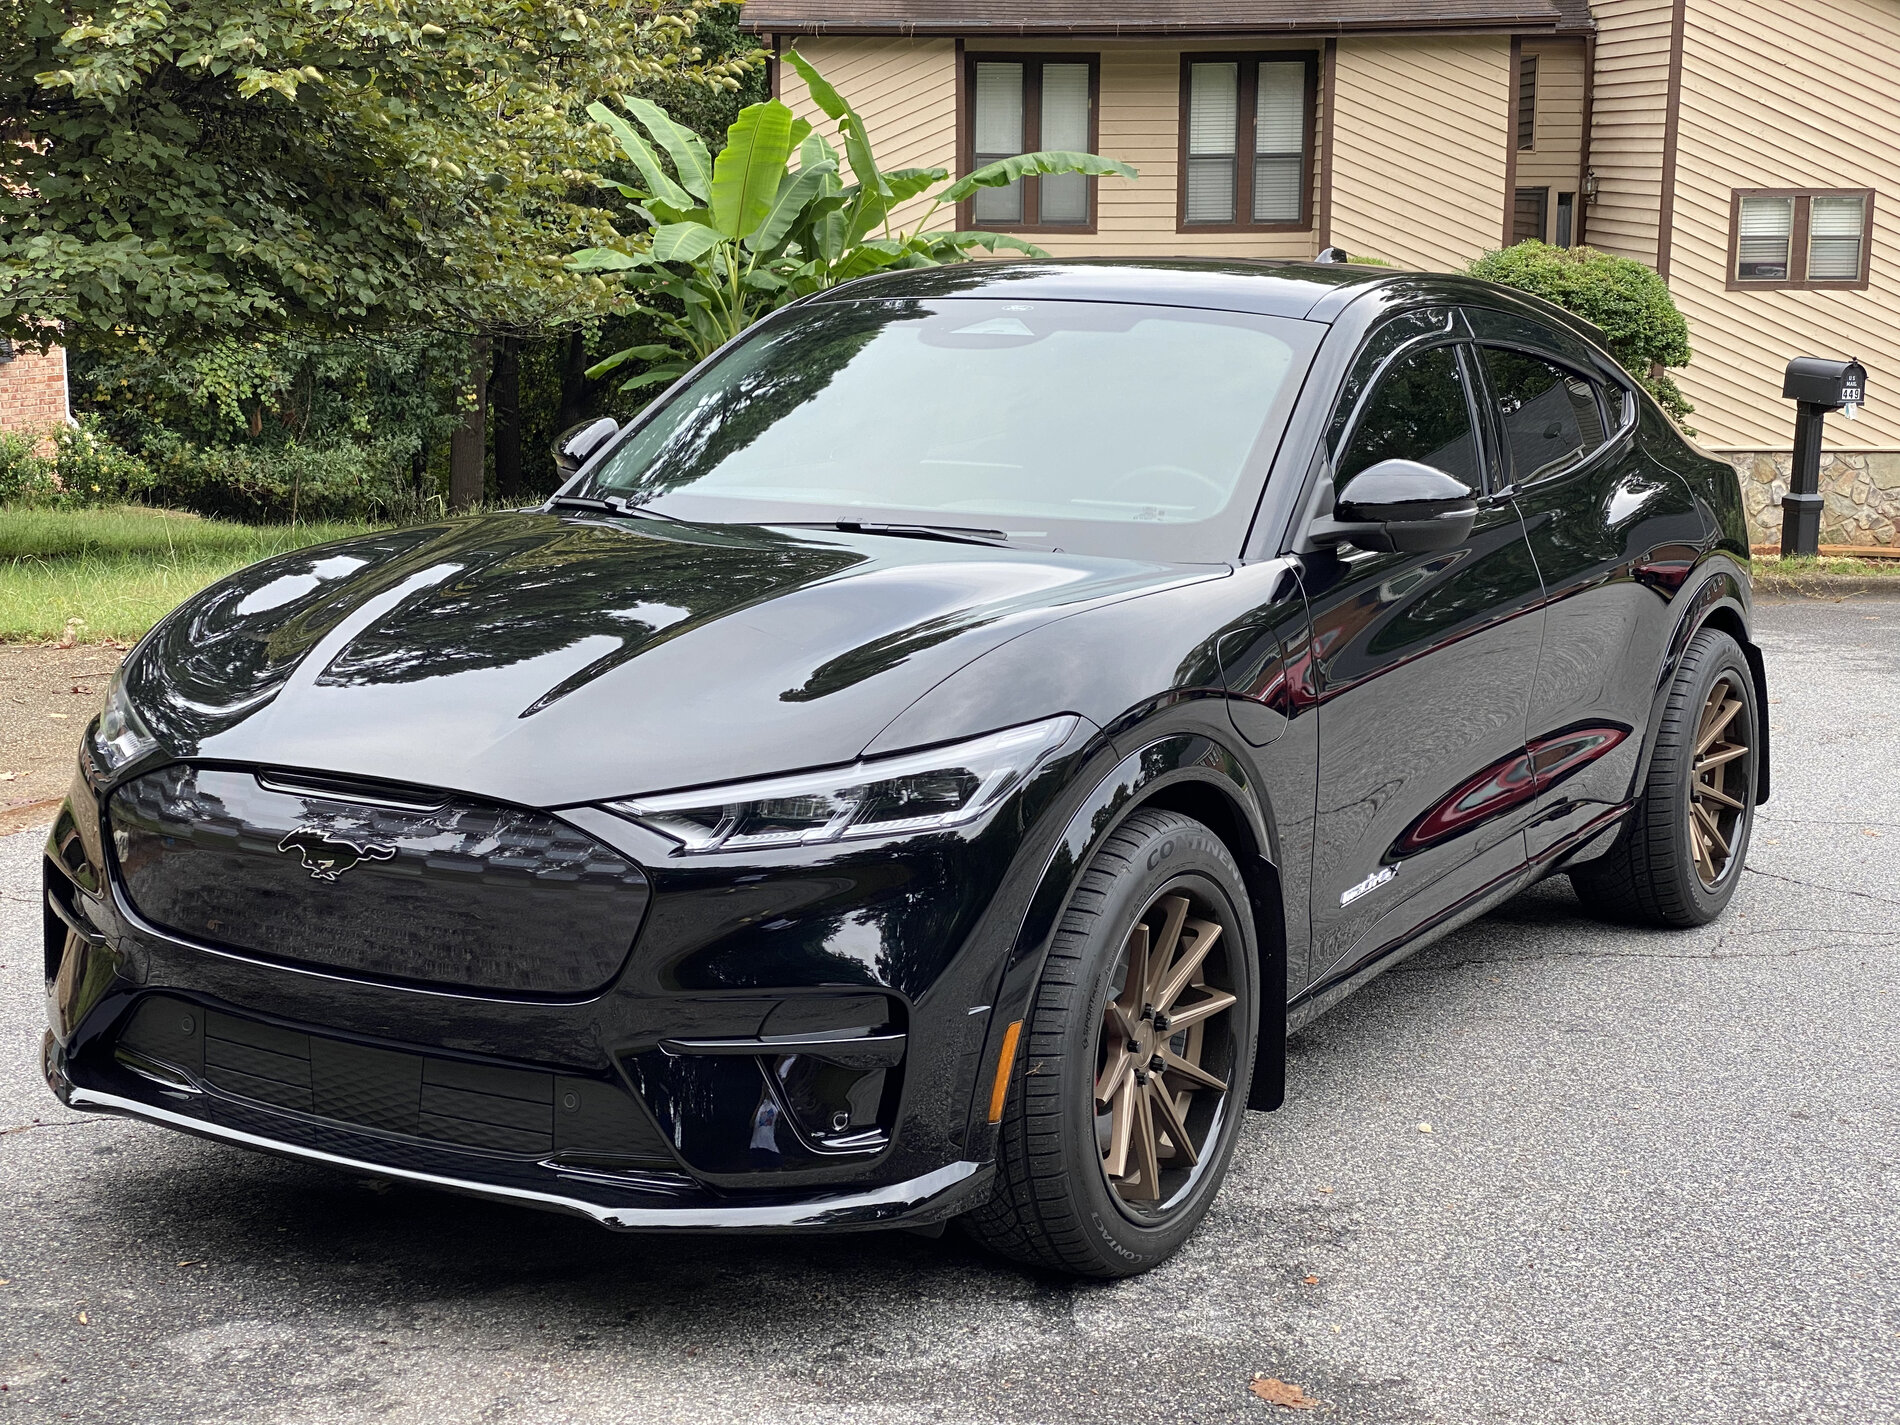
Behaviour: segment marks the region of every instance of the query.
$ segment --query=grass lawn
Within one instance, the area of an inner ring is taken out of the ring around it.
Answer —
[[[349,524],[245,525],[129,506],[102,510],[66,511],[0,508],[0,641],[50,641],[62,639],[71,621],[78,642],[133,641],[185,597],[226,574],[271,555],[361,532],[371,526]]]

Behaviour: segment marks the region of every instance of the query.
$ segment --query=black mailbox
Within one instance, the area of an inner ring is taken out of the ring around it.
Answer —
[[[1788,363],[1785,374],[1783,396],[1800,402],[1833,408],[1864,405],[1867,373],[1858,361],[1799,356]]]

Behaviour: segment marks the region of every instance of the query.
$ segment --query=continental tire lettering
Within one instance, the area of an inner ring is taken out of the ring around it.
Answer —
[[[1180,849],[1196,851],[1226,860],[1225,849],[1215,842],[1199,835],[1183,840],[1169,838],[1151,850],[1147,857],[1146,868],[1151,871],[1170,858]]]
[[[1140,1260],[1142,1255],[1125,1247],[1108,1231],[1099,1214],[1091,1212],[1091,1220],[1104,1244],[1112,1251],[1124,1259],[1131,1262]]]

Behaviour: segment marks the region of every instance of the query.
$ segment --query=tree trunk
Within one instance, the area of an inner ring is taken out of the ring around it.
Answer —
[[[464,412],[462,421],[450,435],[449,505],[452,512],[464,511],[481,502],[485,489],[487,391],[491,342],[484,336],[471,340],[468,381],[473,388],[474,402]]]
[[[498,499],[504,503],[516,500],[522,493],[522,433],[519,405],[521,340],[517,337],[504,337],[496,345],[490,402],[494,423],[495,486]]]
[[[569,334],[563,361],[561,387],[561,407],[556,431],[564,431],[586,418],[585,406],[588,383],[585,373],[588,363],[585,350],[585,341],[581,331],[575,330]]]

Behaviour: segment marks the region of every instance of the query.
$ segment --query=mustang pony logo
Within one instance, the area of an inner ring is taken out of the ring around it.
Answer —
[[[362,845],[335,837],[311,827],[300,827],[286,834],[276,849],[287,853],[294,850],[300,854],[302,867],[310,872],[313,879],[333,883],[361,860],[391,860],[397,855],[395,846],[376,844]]]

